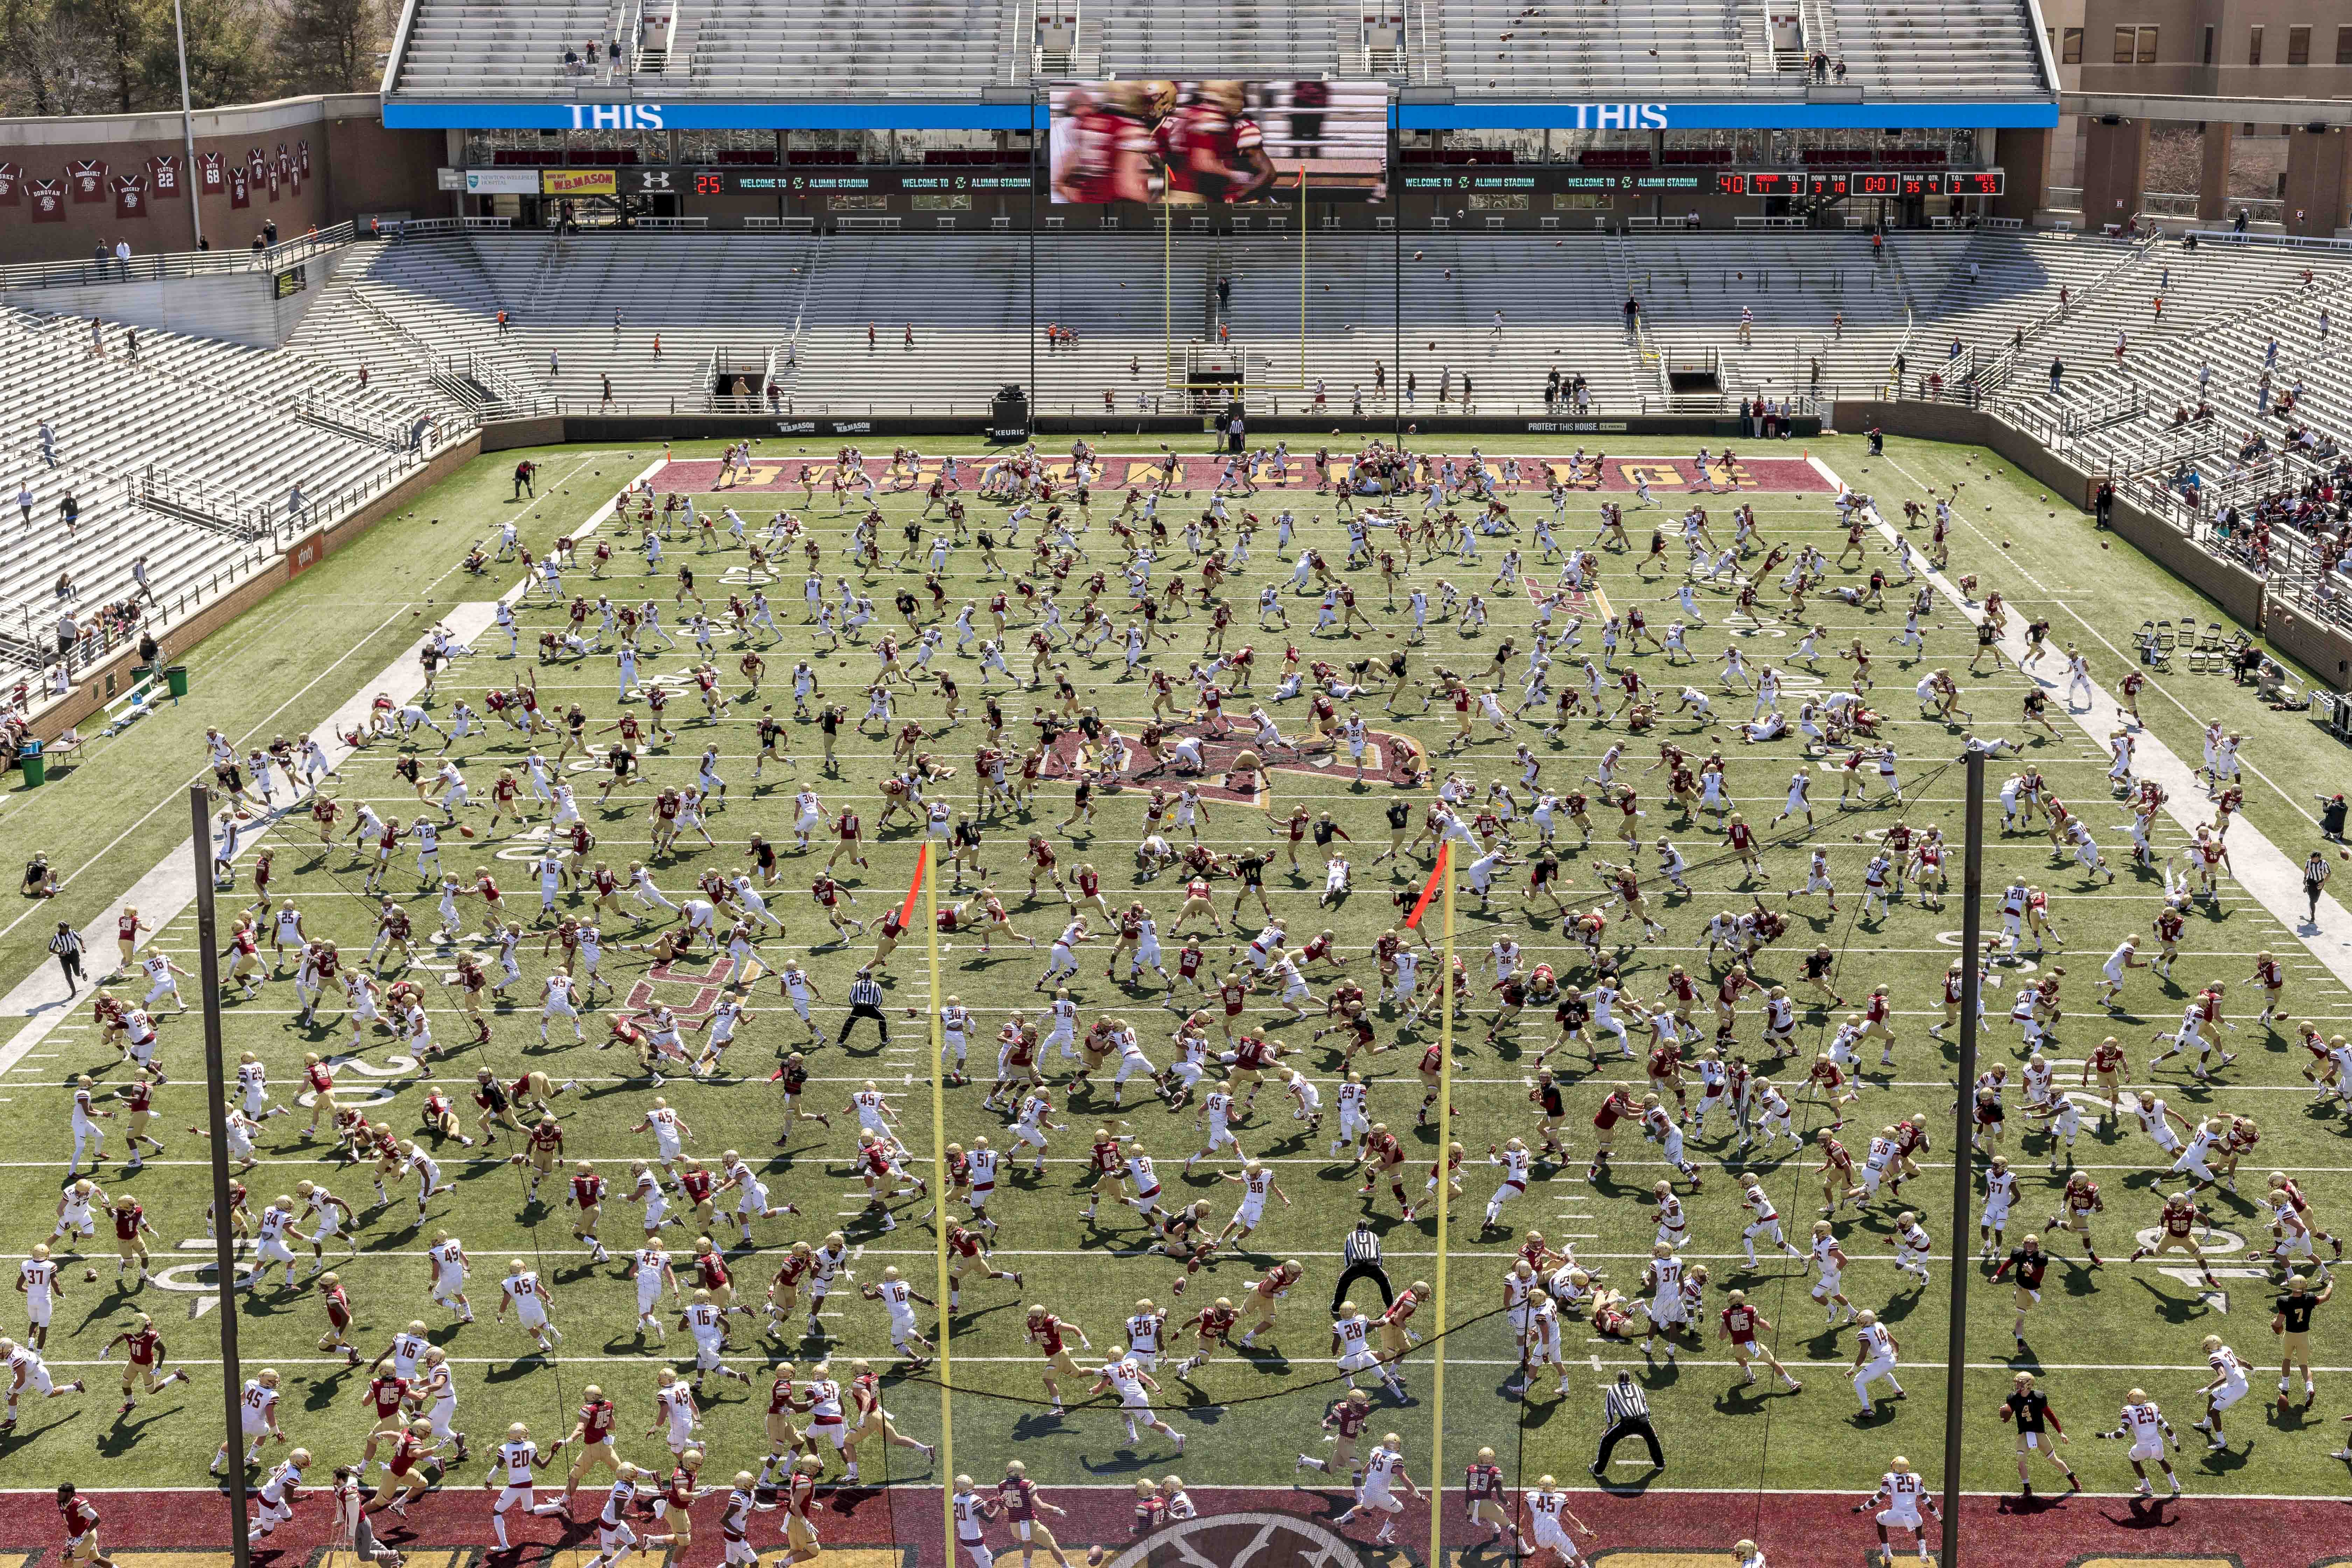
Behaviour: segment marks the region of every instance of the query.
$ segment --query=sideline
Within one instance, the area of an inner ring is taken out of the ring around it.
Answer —
[[[2234,820],[2228,841],[2230,879],[2292,932],[2339,982],[2352,988],[2352,914],[2331,894],[2321,895],[2315,922],[2293,911],[2304,900],[2300,860],[2285,854],[2245,816]],[[2149,730],[2135,726],[2134,775],[2155,779],[2168,794],[2164,813],[2192,835],[2210,797],[2196,772]],[[2130,721],[2105,687],[2092,681],[2090,704],[2078,710],[2070,700],[2061,704],[2067,717],[2105,755],[2109,735]],[[1983,613],[1945,574],[1921,560],[1924,574],[1972,626],[1982,624]],[[2021,627],[2014,620],[1998,646],[2012,665],[2018,665],[2027,648]],[[1902,536],[1872,503],[1868,514],[1881,536],[1892,545]],[[1848,488],[1820,458],[1809,459],[1840,493]],[[2059,684],[2019,667],[2043,689],[2059,693]],[[2119,854],[2110,856],[2119,873],[2128,861]],[[2095,803],[2111,809],[2118,804],[2103,795]]]
[[[196,890],[192,839],[185,837],[84,928],[89,974],[110,973],[100,966],[114,949],[103,932],[125,905],[135,906],[153,930],[142,934],[139,944],[143,950],[194,903]],[[0,1073],[14,1068],[73,1013],[61,971],[47,961],[0,1000],[0,1017],[20,1017],[27,1020],[0,1048]],[[311,731],[337,735],[366,727],[374,697],[381,692],[402,703],[422,691],[425,678],[417,656],[430,632],[422,634]],[[452,605],[439,621],[459,643],[475,644],[496,624],[492,601],[466,601]],[[306,807],[290,799],[285,807],[257,816],[240,846],[240,854],[262,841],[268,827]],[[612,515],[614,500],[607,499],[572,532],[574,539],[589,538]],[[353,751],[336,738],[325,745],[331,767],[341,768]],[[627,480],[622,489],[655,474],[663,465],[658,459]],[[501,595],[507,604],[518,601],[528,579]],[[172,802],[151,808],[150,816]]]

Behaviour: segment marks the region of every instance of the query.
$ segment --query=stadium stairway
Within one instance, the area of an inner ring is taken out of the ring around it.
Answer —
[[[1880,90],[1965,100],[2032,94],[2045,88],[2033,14],[2022,0],[1822,0],[1835,39],[1834,55],[1848,66],[1847,84]]]
[[[1436,32],[1443,40],[1445,70],[1465,92],[1528,97],[1588,96],[1613,100],[1742,96],[1773,88],[1773,78],[1752,79],[1738,0],[1651,0],[1637,8],[1552,3],[1529,5],[1526,0],[1446,0],[1437,13]],[[1801,83],[1791,82],[1787,90],[1801,91]]]
[[[1632,287],[1642,300],[1651,336],[1675,361],[1692,362],[1716,351],[1723,393],[1734,397],[1827,395],[1882,383],[1911,330],[1912,286],[1892,255],[1874,260],[1865,235],[1833,233],[1766,236],[1667,235],[1633,237],[1622,243]],[[1739,343],[1739,311],[1753,312],[1749,342]]]
[[[152,583],[162,596],[234,564],[254,547],[229,518],[236,509],[267,509],[282,518],[290,491],[299,487],[308,505],[326,502],[342,487],[367,484],[404,461],[393,447],[413,410],[380,390],[364,395],[336,384],[333,372],[287,351],[265,351],[141,328],[138,363],[129,361],[123,329],[106,323],[107,357],[93,355],[86,321],[0,310],[0,400],[25,414],[9,438],[19,479],[34,490],[34,524],[0,562],[0,659],[17,653],[23,632],[52,625],[60,607],[52,589],[59,571],[71,571],[86,609],[129,595],[132,558],[147,554]],[[132,486],[152,467],[215,521],[175,516],[135,502]],[[56,427],[59,467],[50,469],[40,459],[37,426],[45,418]],[[71,537],[58,523],[58,504],[69,490],[80,508],[80,524]]]
[[[576,83],[566,74],[563,57],[567,47],[582,53],[589,37],[612,38],[613,8],[609,0],[549,0],[527,5],[498,4],[486,0],[462,0],[449,4],[421,4],[415,9],[396,85],[401,93],[504,94],[524,97],[568,94]]]
[[[2352,430],[2352,405],[2347,405],[2347,342],[2336,321],[2352,303],[2352,268],[2332,258],[2202,247],[2194,254],[2168,245],[2161,254],[2173,277],[2161,327],[2151,323],[2152,297],[2142,290],[2101,302],[2096,324],[2084,327],[2086,374],[2069,374],[2063,397],[2047,393],[2045,359],[2025,365],[2012,413],[2030,424],[2063,427],[2070,421],[2098,461],[2129,472],[2156,458],[2168,463],[2184,443],[2174,437],[2174,413],[2207,402],[2216,416],[2200,429],[2204,445],[2235,447],[2259,427],[2277,441],[2286,426],[2276,414],[2279,398],[2300,382],[2305,391],[2294,418],[2344,440]],[[2258,387],[2266,366],[2271,370],[2271,406],[2258,413]],[[2119,364],[2112,357],[2113,334],[2119,327],[2127,332],[2126,354]],[[2279,345],[2274,363],[2267,354],[2273,340]],[[2154,268],[2142,275],[2143,283],[2161,274]]]
[[[675,50],[696,92],[717,95],[821,97],[837,93],[868,97],[948,97],[976,92],[994,82],[1028,79],[1026,47],[1015,57],[1013,18],[1023,8],[987,0],[696,0],[681,10],[681,40]]]
[[[1281,0],[1189,0],[1175,6],[1147,0],[1104,0],[1082,10],[1100,21],[1100,68],[1121,75],[1182,79],[1232,77],[1286,79],[1331,70],[1343,77],[1361,74],[1360,11],[1323,3],[1291,4]]]

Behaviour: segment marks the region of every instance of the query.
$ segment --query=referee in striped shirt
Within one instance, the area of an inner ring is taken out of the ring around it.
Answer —
[[[83,938],[66,921],[58,921],[56,934],[49,940],[48,950],[57,955],[68,987],[69,998],[77,994],[77,983],[82,976],[82,956],[85,945]]]
[[[1604,1414],[1607,1423],[1591,1474],[1605,1480],[1613,1451],[1621,1440],[1637,1436],[1646,1447],[1652,1466],[1660,1470],[1665,1467],[1663,1452],[1651,1421],[1646,1396],[1629,1371],[1619,1371],[1615,1384],[1604,1392]]]
[[[1343,1270],[1336,1285],[1333,1300],[1333,1316],[1338,1316],[1340,1303],[1349,1299],[1349,1292],[1358,1279],[1370,1279],[1379,1289],[1384,1307],[1394,1305],[1394,1289],[1382,1266],[1381,1237],[1368,1218],[1360,1220],[1343,1241]]]
[[[873,979],[871,966],[860,969],[848,992],[849,1014],[837,1038],[836,1045],[845,1045],[856,1024],[862,1018],[870,1018],[876,1022],[880,1034],[882,1045],[887,1047],[888,1040],[888,1022],[882,1007],[884,994],[878,984]]]

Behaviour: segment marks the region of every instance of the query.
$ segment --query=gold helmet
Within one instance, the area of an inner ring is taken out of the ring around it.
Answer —
[[[1171,80],[1159,79],[1143,82],[1141,87],[1146,110],[1152,119],[1163,118],[1175,108],[1178,97],[1177,84]]]
[[[1228,79],[1203,81],[1199,91],[1202,100],[1230,115],[1238,115],[1244,107],[1244,91],[1241,81]]]

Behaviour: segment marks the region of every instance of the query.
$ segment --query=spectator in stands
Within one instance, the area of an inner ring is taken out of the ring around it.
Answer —
[[[560,353],[556,349],[551,348],[549,357],[549,379],[552,382],[560,378]]]
[[[1473,380],[1466,372],[1462,384],[1461,405],[1465,413],[1472,404],[1473,392]]]
[[[1549,370],[1543,395],[1543,400],[1547,412],[1553,410],[1560,399],[1563,380],[1558,368],[1554,366]]]
[[[74,582],[69,569],[61,570],[54,588],[55,597],[63,603],[78,600],[80,592]]]
[[[119,237],[113,248],[113,254],[121,279],[126,282],[130,279],[131,249],[127,237]]]
[[[2231,233],[2238,235],[2243,235],[2247,232],[2250,220],[2250,210],[2242,207],[2235,216],[2231,224]]]
[[[35,502],[35,496],[28,480],[21,481],[16,499],[24,526],[28,529],[32,523],[32,513]]]
[[[163,647],[152,631],[142,628],[138,646],[141,663],[147,670],[161,672],[163,658]],[[143,590],[145,586],[143,577],[141,584]],[[143,556],[140,562],[143,569]]]
[[[609,406],[614,401],[613,386],[608,374],[600,373],[601,387],[601,406]],[[770,389],[772,399],[775,389],[772,384]]]
[[[1220,311],[1229,307],[1233,283],[1231,276],[1221,274],[1217,279],[1215,287]]]
[[[60,500],[58,508],[59,520],[70,538],[76,537],[79,509],[78,500],[69,489]]]
[[[1630,336],[1638,331],[1641,309],[1638,300],[1630,293],[1622,309],[1626,331]]]
[[[263,226],[263,235],[267,247],[275,247],[278,242],[278,229],[274,218],[266,218]]]
[[[1843,84],[1846,78],[1848,69],[1846,63],[1841,56],[1834,62],[1832,68],[1832,75],[1836,82]]]
[[[563,64],[565,74],[570,77],[579,77],[582,73],[582,63],[576,52],[568,47],[563,51]]]
[[[50,420],[45,418],[39,422],[37,436],[46,465],[53,469],[58,466],[55,449],[56,435],[54,426]]]
[[[101,360],[105,358],[105,349],[102,321],[94,315],[89,321],[90,342],[90,353]]]
[[[61,658],[69,656],[80,636],[80,628],[69,608],[60,615],[55,631],[57,650]]]
[[[265,247],[265,242],[262,235],[257,232],[251,243],[251,251],[257,256],[261,254]]]
[[[135,596],[143,597],[150,605],[157,602],[149,581],[147,557],[143,553],[134,558],[131,567],[131,572],[136,588]],[[142,638],[142,641],[152,641],[152,638]]]
[[[2049,393],[2053,396],[2063,395],[2063,377],[2064,370],[2063,359],[2054,356],[2050,363],[2048,374]]]
[[[136,365],[139,362],[139,341],[136,328],[126,327],[124,333],[124,350],[127,363]]]

